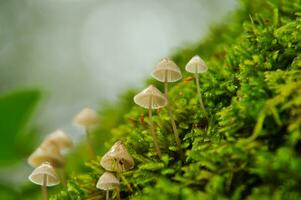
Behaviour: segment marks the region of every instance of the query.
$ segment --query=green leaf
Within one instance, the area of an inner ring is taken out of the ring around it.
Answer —
[[[22,91],[17,91],[6,95],[0,96],[0,159],[0,164],[8,164],[20,159],[21,155],[18,151],[19,147],[17,147],[17,143],[19,145],[21,144],[17,141],[21,134],[24,134],[26,130],[26,125],[29,121],[31,115],[40,97],[40,92],[35,90],[26,90]],[[28,141],[21,141],[21,142],[28,143]],[[31,138],[29,141],[32,141]]]

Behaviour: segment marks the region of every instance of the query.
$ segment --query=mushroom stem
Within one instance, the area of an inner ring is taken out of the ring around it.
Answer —
[[[92,144],[90,132],[87,126],[85,130],[86,132],[86,138],[87,142],[91,157],[93,158],[97,156],[95,156],[96,154]]]
[[[200,89],[199,80],[199,76],[197,72],[195,74],[195,79],[197,88],[197,92],[199,96],[199,100],[201,108],[202,109],[204,113],[206,118],[207,118],[207,120],[209,119],[208,116],[207,112],[204,106],[203,100],[202,99],[202,95]]]
[[[42,190],[43,200],[48,200],[48,196],[47,185],[47,176],[45,173],[43,176],[43,181]]]
[[[109,190],[107,190],[106,193],[106,200],[109,200]]]
[[[149,107],[149,118],[150,130],[153,140],[156,151],[158,156],[161,157],[161,153],[158,143],[154,128],[153,122],[152,119],[152,111],[151,106],[152,108],[151,104],[152,106],[152,97],[150,98]]]
[[[167,106],[168,114],[171,120],[171,123],[172,127],[176,142],[178,148],[182,155],[181,144],[181,143],[178,132],[175,121],[173,116],[172,109],[169,102],[168,95],[168,87],[167,76],[167,72],[166,70],[165,75],[164,88],[164,92],[165,96],[168,101]]]

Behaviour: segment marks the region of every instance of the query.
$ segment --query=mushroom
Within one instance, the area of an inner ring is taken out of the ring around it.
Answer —
[[[96,188],[106,191],[106,200],[110,199],[109,198],[109,191],[114,190],[119,190],[119,186],[120,184],[118,179],[112,173],[108,172],[104,172],[104,173],[99,179],[96,185]]]
[[[180,70],[178,66],[171,60],[167,58],[164,58],[158,63],[152,73],[152,77],[161,82],[167,83],[170,82],[175,82],[181,79],[182,77],[181,71]]]
[[[86,128],[90,128],[98,125],[99,121],[99,117],[96,111],[88,107],[87,107],[83,109],[75,116],[74,121],[74,123],[82,127]]]
[[[199,73],[203,73],[207,72],[208,68],[206,64],[202,58],[200,56],[196,55],[197,56],[192,57],[190,61],[187,64],[185,68],[186,71],[190,73],[194,73],[195,77],[196,84],[197,88],[197,93],[199,96],[199,100],[201,108],[205,114],[205,115],[208,120],[208,115],[206,110],[204,106],[203,100],[202,99],[202,95],[200,91],[199,80]]]
[[[90,129],[97,126],[99,123],[99,117],[96,111],[88,107],[83,109],[74,117],[73,123],[81,127],[85,128],[86,134],[86,139],[92,156],[95,157],[95,151],[92,144],[90,133]]]
[[[42,144],[42,145],[46,143],[51,143],[55,145],[57,145],[60,150],[61,151],[65,149],[70,148],[73,146],[73,143],[71,139],[64,131],[60,130],[57,130],[47,136],[44,140]]]
[[[160,62],[155,68],[152,73],[152,77],[157,80],[164,83],[164,93],[167,100],[168,100],[168,82],[175,82],[181,79],[182,75],[180,70],[178,66],[171,60],[167,58],[163,58]],[[181,151],[181,143],[176,125],[173,115],[171,106],[169,102],[169,100],[167,106],[169,116],[171,120],[171,123],[176,142],[177,145],[179,150]]]
[[[134,161],[132,157],[129,153],[127,149],[122,141],[117,141],[111,148],[102,158],[100,162],[100,164],[105,170],[117,172],[117,173],[125,183],[131,192],[133,190],[132,189],[130,185],[123,175],[122,176],[122,172],[127,171],[133,168],[134,168]]]
[[[160,158],[161,156],[161,152],[158,143],[153,124],[152,117],[152,109],[156,109],[161,108],[167,105],[167,100],[165,96],[155,87],[152,85],[151,85],[139,93],[134,97],[134,102],[138,105],[149,110],[149,111],[150,131],[152,136],[155,148],[157,153]]]
[[[108,171],[122,172],[125,171],[132,169],[134,166],[134,161],[132,157],[125,146],[122,141],[117,141],[111,148],[102,158],[100,162],[100,164],[102,167]]]
[[[43,141],[41,145],[42,147],[47,148],[52,145],[56,145],[61,153],[65,150],[72,147],[73,145],[73,143],[70,137],[63,131],[58,129],[52,133],[49,134]],[[65,179],[66,173],[64,167],[60,168],[62,169],[57,169],[57,173],[58,173],[64,186],[66,186],[67,185],[66,178]]]
[[[59,148],[57,146],[50,143],[44,143],[36,149],[29,157],[28,159],[28,163],[33,167],[36,167],[40,165],[45,162],[49,162],[52,166],[56,168],[60,168],[64,166],[64,163],[65,165],[64,159],[60,152]]]
[[[48,200],[48,194],[47,187],[58,185],[60,182],[60,181],[54,169],[49,162],[45,162],[33,170],[29,177],[29,180],[34,183],[42,186],[42,190],[43,198],[44,200]]]

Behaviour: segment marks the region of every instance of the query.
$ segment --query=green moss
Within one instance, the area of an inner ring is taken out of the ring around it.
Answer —
[[[126,143],[136,162],[135,169],[124,174],[134,189],[133,193],[129,192],[122,183],[121,188],[121,197],[127,199],[207,199],[255,199],[301,199],[301,51],[301,0],[266,1],[256,0],[243,0],[243,7],[223,25],[213,29],[207,39],[194,46],[180,50],[172,57],[182,69],[190,58],[196,54],[201,55],[209,66],[209,71],[201,76],[201,88],[208,113],[210,118],[208,122],[199,106],[194,82],[186,79],[174,85],[170,91],[170,97],[186,157],[183,161],[177,152],[167,112],[164,108],[159,112],[155,112],[154,121],[163,156],[161,160],[156,157],[147,124],[147,116],[143,121],[141,115],[147,115],[146,111],[132,104],[133,91],[122,98],[121,102],[103,109],[103,120],[100,130],[95,133],[95,143],[98,147],[99,155],[103,154],[115,140],[120,139]],[[100,166],[98,157],[97,161],[87,161],[84,173],[72,176],[67,189],[52,197],[52,199],[100,199],[105,194],[95,188],[95,183],[103,171]],[[162,87],[160,83],[148,80],[158,86]],[[184,77],[191,76],[184,72]]]

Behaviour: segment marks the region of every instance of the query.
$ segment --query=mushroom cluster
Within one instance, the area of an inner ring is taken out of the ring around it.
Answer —
[[[64,182],[64,174],[60,177],[57,175],[56,170],[63,168],[65,164],[65,160],[63,154],[64,151],[72,147],[73,143],[71,139],[66,133],[61,130],[56,130],[45,138],[40,145],[28,158],[28,163],[35,168],[29,177],[29,181],[42,186],[43,199],[48,200],[48,196],[47,187],[58,185],[60,181]],[[164,83],[164,94],[152,84],[134,96],[134,102],[142,108],[148,109],[149,123],[150,132],[157,155],[161,158],[162,154],[152,118],[153,114],[153,109],[159,109],[166,106],[170,119],[172,128],[177,146],[182,156],[181,142],[179,134],[177,129],[176,122],[168,96],[168,83],[179,81],[182,77],[181,71],[174,61],[164,58],[159,63],[152,72],[152,77],[157,80]],[[116,198],[120,200],[120,182],[122,181],[131,193],[132,187],[122,173],[128,171],[134,168],[135,164],[134,160],[128,151],[125,145],[122,141],[117,141],[101,159],[100,165],[106,170],[99,179],[96,185],[97,189],[106,191],[106,200],[110,199],[110,191],[115,191]],[[96,111],[90,108],[85,108],[77,114],[73,120],[75,124],[85,129],[87,143],[94,159],[96,154],[92,144],[90,133],[99,123],[99,117]],[[204,61],[198,56],[194,56],[187,64],[185,68],[187,72],[194,73],[200,105],[208,120],[208,116],[201,96],[198,74],[206,72],[208,68]]]
[[[109,191],[114,190],[116,191],[118,199],[120,199],[119,194],[119,181],[112,172],[116,173],[118,178],[122,179],[122,180],[131,192],[133,190],[132,189],[130,185],[125,178],[122,173],[123,172],[130,170],[134,168],[134,161],[132,157],[129,153],[126,147],[122,141],[117,141],[110,149],[102,158],[100,162],[100,164],[106,171],[99,179],[96,186],[98,189],[105,190],[106,192],[106,200],[110,199],[109,198]]]
[[[42,189],[43,193],[44,199],[48,199],[47,190],[46,186],[56,185],[60,182],[59,178],[56,174],[55,169],[58,170],[63,168],[65,164],[65,160],[62,154],[63,151],[73,146],[73,143],[70,137],[66,133],[61,130],[57,130],[50,134],[45,138],[41,144],[29,157],[27,161],[31,166],[35,168],[34,172],[28,177],[31,181],[37,184],[43,185]],[[64,181],[64,175],[62,174],[60,178]],[[46,183],[40,184],[43,176],[44,177],[42,181]],[[44,176],[40,175],[44,172]]]
[[[162,154],[160,149],[159,142],[157,138],[152,119],[152,109],[156,109],[161,108],[166,106],[171,122],[172,128],[177,146],[177,147],[183,157],[183,153],[181,147],[181,142],[177,128],[172,109],[170,102],[168,99],[168,83],[176,82],[182,78],[181,70],[173,61],[167,58],[163,58],[156,66],[151,74],[152,77],[157,80],[164,83],[164,95],[155,87],[152,85],[142,91],[135,96],[134,97],[134,102],[141,107],[149,110],[149,120],[150,132],[153,139],[154,146],[158,156],[161,157]],[[187,72],[195,74],[195,78],[197,87],[197,93],[199,97],[200,105],[207,119],[208,119],[208,115],[205,108],[200,90],[198,74],[206,72],[208,68],[204,61],[197,55],[196,55],[188,62],[185,68]]]

